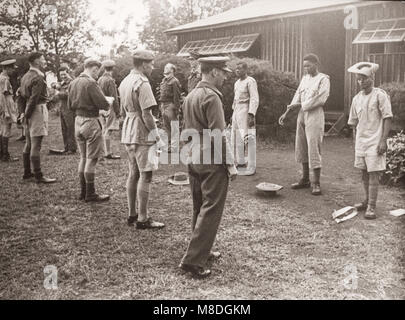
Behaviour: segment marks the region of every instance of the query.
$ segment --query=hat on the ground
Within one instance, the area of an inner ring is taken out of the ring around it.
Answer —
[[[230,59],[229,57],[211,56],[210,57],[206,57],[200,58],[197,60],[202,64],[206,64],[211,65],[217,68],[227,72],[232,72],[232,70],[228,68],[227,64],[226,64]]]
[[[154,56],[152,52],[147,50],[137,49],[139,50],[135,50],[133,54],[133,59],[148,61],[152,61],[154,58]]]
[[[178,172],[173,175],[174,176],[169,177],[168,182],[173,185],[189,185],[189,178],[187,174],[182,172]]]
[[[351,73],[360,74],[364,75],[368,77],[372,76],[376,73],[379,68],[379,65],[374,63],[368,62],[359,62],[349,68],[347,71]]]
[[[16,62],[16,60],[14,59],[7,59],[9,60],[2,61],[0,64],[2,66],[11,66],[15,64]]]
[[[100,69],[101,65],[101,64],[97,59],[93,58],[89,58],[84,61],[84,66],[85,68],[89,68],[94,66],[98,66]]]
[[[103,67],[106,68],[111,67],[115,67],[116,65],[115,61],[113,60],[106,60],[102,62]]]
[[[271,193],[269,194],[274,194],[278,191],[284,188],[282,186],[275,184],[264,182],[256,186],[257,190],[262,192]]]

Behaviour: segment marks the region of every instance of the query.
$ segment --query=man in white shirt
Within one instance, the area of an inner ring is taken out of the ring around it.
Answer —
[[[362,170],[362,177],[366,198],[362,203],[354,205],[359,210],[366,210],[365,219],[376,219],[375,211],[378,193],[379,179],[380,173],[386,170],[386,161],[387,139],[391,126],[391,122],[393,115],[389,97],[385,91],[379,88],[374,88],[374,76],[379,67],[378,64],[367,62],[360,62],[348,69],[348,72],[356,74],[357,80],[362,90],[353,98],[348,122],[356,131],[355,154],[355,167]]]
[[[303,65],[305,73],[291,103],[287,108],[287,111],[280,117],[279,121],[280,125],[284,125],[284,120],[289,111],[295,108],[300,108],[297,120],[297,125],[295,151],[296,161],[302,164],[303,172],[303,177],[299,182],[292,185],[292,189],[310,188],[309,169],[313,169],[314,177],[312,195],[321,195],[320,181],[321,169],[321,148],[324,132],[325,119],[323,107],[329,97],[330,87],[330,83],[329,76],[318,71],[320,63],[319,58],[314,54],[309,54],[304,57],[304,61]]]
[[[232,141],[233,151],[236,147],[236,164],[238,169],[238,175],[254,175],[256,171],[256,145],[255,122],[256,113],[259,106],[259,97],[257,84],[255,79],[247,75],[248,67],[245,62],[237,63],[236,74],[239,78],[234,85],[234,95],[232,123]],[[248,155],[248,162],[245,161],[245,144]]]

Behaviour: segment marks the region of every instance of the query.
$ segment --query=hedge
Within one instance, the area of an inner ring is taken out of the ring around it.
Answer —
[[[399,82],[391,82],[389,83],[385,83],[380,86],[380,88],[386,91],[389,95],[391,99],[392,110],[393,114],[393,120],[394,126],[400,130],[405,129],[405,83]]]

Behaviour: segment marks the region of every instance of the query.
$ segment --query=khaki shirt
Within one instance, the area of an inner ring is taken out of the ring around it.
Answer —
[[[13,99],[13,92],[11,84],[7,75],[1,74],[0,75],[0,118],[9,119],[13,122],[16,122],[17,116],[17,110],[16,105]]]
[[[114,78],[109,75],[109,74],[105,73],[98,79],[98,83],[102,90],[105,96],[113,97],[114,98],[114,102],[113,103],[112,108],[116,115],[119,116],[120,112],[120,110],[118,98],[118,93],[116,84]]]
[[[238,79],[235,83],[234,88],[234,95],[233,110],[239,105],[243,104],[244,105],[249,105],[249,109],[248,113],[256,115],[259,104],[259,97],[257,85],[256,80],[253,78],[248,76],[245,80]]]
[[[201,137],[206,129],[215,130],[223,134],[226,126],[222,100],[223,96],[217,88],[209,83],[202,80],[193,91],[187,96],[183,105],[184,127],[183,125],[183,130],[192,129],[199,133]],[[227,162],[233,164],[233,159],[230,147],[226,138],[225,134],[222,135],[222,150],[213,149],[217,152],[222,152],[221,157],[223,165]],[[200,152],[202,157],[204,149],[213,148],[212,139],[208,145],[200,141]],[[210,153],[214,156],[214,152]]]
[[[378,155],[378,145],[383,134],[383,121],[384,119],[393,117],[391,105],[389,97],[385,91],[379,88],[373,88],[370,94],[366,95],[363,90],[361,91],[353,98],[348,123],[349,125],[356,126],[356,144],[355,148],[356,156],[373,156]]]
[[[150,132],[145,125],[142,116],[142,111],[157,105],[157,103],[153,94],[149,81],[146,76],[133,69],[128,76],[122,81],[119,87],[119,92],[121,100],[121,108],[125,111],[126,115],[123,128],[122,137],[122,143],[133,143],[145,145],[151,145],[155,143],[155,141],[149,141],[148,137]]]
[[[46,85],[45,75],[39,70],[35,68],[31,68],[23,77],[21,81],[20,91],[21,97],[25,106],[24,110],[26,119],[30,118],[34,109],[36,105],[42,104],[47,102],[48,100],[47,83]]]

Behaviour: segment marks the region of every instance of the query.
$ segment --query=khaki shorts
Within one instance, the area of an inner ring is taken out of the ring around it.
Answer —
[[[355,162],[354,166],[359,169],[363,170],[367,170],[367,172],[372,172],[385,171],[386,169],[386,154],[382,155],[366,156],[356,156],[355,158]]]
[[[81,155],[86,157],[88,159],[96,159],[101,157],[104,152],[102,134],[102,127],[100,123],[98,118],[88,117],[76,116],[75,123],[75,136]]]
[[[40,105],[35,106],[34,110],[30,118],[27,122],[27,129],[29,133],[30,137],[48,136],[48,110],[46,104],[42,104]]]
[[[127,144],[126,147],[130,162],[135,162],[138,167],[140,172],[145,172],[154,171],[158,170],[158,161],[159,159],[156,152],[156,145],[151,145]]]

